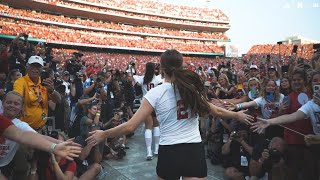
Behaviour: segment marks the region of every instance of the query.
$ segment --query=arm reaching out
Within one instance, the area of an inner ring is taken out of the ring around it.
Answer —
[[[283,124],[290,123],[295,121],[300,120],[305,118],[305,114],[301,111],[299,110],[295,112],[294,113],[280,116],[272,119],[266,120],[267,119],[258,118],[259,121],[255,123],[252,124],[254,125],[250,128],[255,132],[260,132],[266,128],[273,125]]]
[[[250,120],[251,121],[254,121],[254,117],[253,117],[250,115],[243,113],[246,111],[241,111],[237,112],[229,111],[225,109],[218,107],[210,103],[209,103],[212,115],[226,119],[231,119],[233,118],[243,123],[247,124],[251,124]]]
[[[85,140],[89,143],[87,144],[91,144],[95,145],[103,141],[107,138],[110,138],[123,135],[128,134],[134,131],[139,125],[141,123],[145,120],[147,116],[152,114],[153,108],[150,104],[146,99],[144,99],[139,109],[138,110],[129,121],[120,125],[105,131],[99,130],[93,131],[89,133],[89,137]]]
[[[49,141],[41,135],[30,131],[24,131],[20,129],[13,125],[9,127],[4,131],[3,136],[9,139],[16,141],[16,142],[25,144],[34,148],[53,153],[62,157],[64,157],[70,160],[73,160],[73,157],[78,157],[78,156],[81,152],[81,147],[77,146],[76,146],[71,142],[65,142],[57,144],[53,143]]]

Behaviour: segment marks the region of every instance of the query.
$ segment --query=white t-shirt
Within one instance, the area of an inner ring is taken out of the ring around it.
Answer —
[[[70,88],[69,90],[70,86],[70,83],[65,81],[64,80],[62,84],[65,86],[65,92],[68,96],[70,93]]]
[[[263,97],[259,97],[254,100],[256,102],[257,106],[261,108],[262,113],[262,117],[265,119],[269,119],[274,111],[274,109],[268,107],[267,105],[267,101]],[[282,94],[280,94],[280,98],[279,101],[275,102],[275,105],[278,109],[280,106],[280,105],[282,102],[284,98],[284,95]]]
[[[313,130],[316,135],[320,135],[320,106],[316,104],[315,104],[313,100],[311,100],[309,101],[298,110],[302,112],[305,114],[306,118],[310,118],[313,128]]]
[[[143,96],[145,96],[147,92],[151,89],[155,87],[159,84],[163,82],[162,81],[161,76],[155,76],[154,74],[152,81],[150,83],[146,84],[143,83],[144,79],[144,76],[142,76],[134,75],[133,77],[135,82],[140,84],[138,85],[141,85],[143,94]]]
[[[19,147],[19,144],[15,142],[1,136],[0,137],[0,167],[2,167],[8,165],[12,160],[15,154]],[[13,119],[12,122],[16,127],[22,130],[36,132],[36,131],[29,126],[26,122],[23,122],[18,119]]]
[[[201,139],[199,129],[198,115],[191,117],[190,109],[185,110],[178,91],[177,89],[175,95],[173,85],[166,82],[152,89],[146,94],[144,98],[149,102],[154,109],[156,113],[159,122],[160,132],[160,145],[169,145],[185,143],[197,143],[201,142]]]

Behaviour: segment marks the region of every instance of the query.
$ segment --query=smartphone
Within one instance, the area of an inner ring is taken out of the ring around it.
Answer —
[[[273,102],[274,98],[274,93],[272,92],[267,92],[267,97],[266,98],[267,102]]]
[[[290,105],[290,97],[289,96],[285,96],[283,100],[283,103],[287,105]]]
[[[314,85],[313,87],[313,91],[314,93],[319,91],[320,89],[320,85]]]
[[[256,94],[257,90],[256,88],[253,88],[250,90],[251,96],[254,100],[256,98]]]
[[[284,72],[288,72],[289,70],[289,66],[287,65],[283,65],[285,66],[281,66],[281,71]]]
[[[269,102],[273,102],[274,100],[274,92],[267,92],[266,97],[266,101]]]
[[[297,53],[298,45],[294,45],[292,52],[294,54],[296,54]]]

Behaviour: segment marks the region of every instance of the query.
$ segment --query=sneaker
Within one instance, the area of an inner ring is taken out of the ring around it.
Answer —
[[[153,156],[152,155],[148,155],[146,159],[147,161],[151,161],[153,158]]]
[[[96,177],[96,179],[100,180],[104,180],[107,175],[108,175],[107,171],[103,170],[105,169],[103,168],[102,167],[100,172]]]
[[[157,156],[158,155],[158,151],[155,151],[154,154],[155,155]]]

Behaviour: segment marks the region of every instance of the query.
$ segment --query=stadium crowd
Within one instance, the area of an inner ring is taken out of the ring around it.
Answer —
[[[14,158],[7,155],[8,145],[1,142],[1,165],[1,172],[3,176],[21,179],[27,176],[31,178],[50,179],[54,177],[76,177],[83,179],[103,178],[105,173],[100,164],[103,159],[122,159],[126,154],[127,136],[111,138],[99,145],[90,145],[85,142],[88,132],[99,129],[109,129],[125,122],[133,116],[135,99],[141,95],[141,89],[132,76],[144,74],[146,62],[155,62],[155,75],[160,75],[159,56],[111,53],[52,48],[42,43],[35,44],[28,41],[28,34],[22,33],[11,42],[1,41],[0,58],[0,78],[1,113],[16,123],[18,118],[27,123],[33,130],[60,140],[75,137],[74,141],[83,147],[80,156],[71,161],[57,155],[51,155],[41,151],[36,151],[30,157],[30,150],[21,145]],[[319,137],[320,63],[320,53],[318,44],[298,46],[288,46],[280,45],[280,52],[277,45],[258,45],[251,48],[246,59],[217,59],[185,57],[184,68],[197,73],[201,76],[205,90],[212,103],[229,110],[237,111],[248,109],[247,113],[257,118],[251,127],[231,119],[220,119],[212,116],[200,118],[200,130],[203,142],[207,147],[207,156],[213,164],[225,167],[225,179],[244,179],[245,175],[252,179],[266,177],[270,179],[319,179]],[[286,64],[282,62],[287,55],[291,56]],[[310,57],[305,49],[314,54]],[[21,125],[20,129],[31,130]],[[273,126],[282,123],[286,123],[282,126]],[[24,111],[24,116],[19,115]]]
[[[148,37],[144,38],[136,36],[127,35],[121,34],[107,33],[88,31],[71,29],[63,28],[55,26],[48,26],[20,20],[16,20],[8,18],[3,18],[0,24],[3,27],[0,29],[0,33],[10,35],[16,35],[17,33],[22,31],[29,32],[30,36],[34,38],[41,38],[45,37],[47,42],[65,42],[72,43],[91,44],[120,47],[135,48],[158,50],[162,50],[170,48],[175,48],[181,51],[186,52],[209,52],[222,53],[223,51],[222,49],[212,42],[204,43],[200,41],[186,40],[171,39],[167,39],[152,37]],[[69,36],[71,32],[74,36]]]
[[[150,20],[163,21],[171,23],[178,23],[192,25],[200,25],[213,26],[224,27],[228,28],[231,26],[222,23],[210,22],[204,22],[196,20],[192,21],[193,20],[183,19],[185,20],[170,18],[160,17],[155,15],[151,15],[135,13],[110,9],[103,7],[99,7],[82,4],[77,3],[69,1],[64,1],[56,0],[52,2],[48,0],[36,0],[34,1],[45,3],[53,3],[58,6],[61,6],[69,8],[74,9],[74,8],[79,9],[86,11],[94,11],[103,14],[109,13],[107,14],[123,15],[131,18],[134,17],[136,18]]]
[[[32,20],[38,22],[48,21],[52,23],[65,23],[69,25],[74,25],[83,26],[91,30],[104,31],[109,30],[107,29],[113,30],[117,30],[121,32],[125,32],[128,33],[132,32],[139,33],[143,33],[159,35],[172,36],[185,37],[192,38],[215,39],[221,39],[226,40],[230,39],[222,33],[198,32],[187,31],[183,31],[172,29],[165,29],[161,28],[149,27],[145,26],[145,27],[138,26],[128,25],[117,23],[96,21],[88,19],[83,19],[67,17],[55,15],[47,14],[42,12],[38,12],[29,10],[17,9],[4,5],[0,5],[0,13],[2,13],[4,17],[8,17],[15,18],[23,20]]]
[[[102,7],[108,7],[106,6],[114,7],[118,9],[120,8],[128,10],[138,11],[142,11],[142,12],[154,14],[161,15],[165,14],[166,16],[177,17],[191,18],[198,19],[202,19],[212,21],[229,21],[228,17],[220,10],[216,9],[202,8],[193,7],[189,6],[179,6],[166,3],[151,1],[147,0],[141,1],[133,0],[122,2],[124,1],[118,1],[114,0],[108,1],[83,0],[82,0],[78,1],[72,1],[75,2],[87,2],[92,3],[98,5]]]

